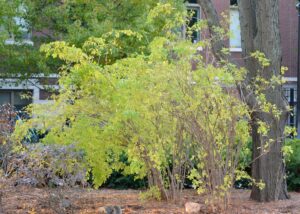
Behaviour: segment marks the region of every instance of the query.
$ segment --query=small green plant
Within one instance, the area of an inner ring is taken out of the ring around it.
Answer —
[[[292,140],[288,140],[283,148],[286,154],[285,156],[287,175],[287,179],[288,189],[292,191],[300,191],[300,140],[298,139],[294,139]]]
[[[160,189],[156,186],[151,186],[153,187],[150,187],[147,191],[143,192],[140,193],[140,200],[144,201],[155,200],[160,201],[161,199]]]

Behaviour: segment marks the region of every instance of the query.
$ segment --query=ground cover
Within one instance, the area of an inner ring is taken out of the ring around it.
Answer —
[[[139,197],[141,191],[137,190],[122,190],[102,189],[98,190],[78,188],[65,189],[51,188],[36,188],[28,186],[14,186],[13,182],[2,179],[0,182],[0,213],[9,214],[38,213],[52,214],[74,213],[79,214],[96,213],[97,209],[102,206],[113,205],[121,206],[123,213],[134,213],[138,214],[149,213],[160,214],[184,213],[184,204],[189,201],[201,203],[203,207],[201,213],[220,213],[220,211],[213,211],[211,208],[204,205],[205,196],[200,197],[190,190],[185,190],[182,202],[178,203],[171,203],[152,201],[141,201]],[[227,213],[263,214],[275,213],[288,213],[295,214],[300,213],[300,193],[290,193],[292,199],[285,201],[267,203],[259,203],[249,200],[250,191],[246,190],[232,190],[232,196],[229,203],[229,207]]]

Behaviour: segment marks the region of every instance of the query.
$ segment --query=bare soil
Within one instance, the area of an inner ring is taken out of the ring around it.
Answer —
[[[7,214],[59,214],[72,213],[77,214],[97,213],[96,211],[100,206],[115,205],[121,206],[123,213],[146,214],[171,214],[184,213],[184,203],[188,201],[191,202],[197,202],[203,204],[203,208],[201,213],[221,213],[221,210],[218,211],[204,205],[205,197],[197,195],[191,190],[184,191],[184,196],[182,202],[178,203],[171,203],[152,201],[143,202],[139,198],[140,191],[136,190],[119,190],[103,189],[99,190],[76,188],[66,189],[37,188],[26,186],[14,186],[13,183],[0,178],[0,213]],[[292,214],[300,214],[300,193],[290,193],[292,199],[288,200],[266,203],[259,203],[249,200],[250,190],[232,190],[232,195],[230,200],[228,209],[222,213],[237,214],[275,214],[279,213]]]

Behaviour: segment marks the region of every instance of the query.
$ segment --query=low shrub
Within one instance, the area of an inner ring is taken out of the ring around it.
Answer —
[[[234,188],[239,189],[251,189],[252,187],[251,172],[252,152],[252,141],[253,140],[249,139],[246,145],[242,148],[240,152],[240,156],[239,160],[238,169],[245,175],[236,176],[234,183]]]
[[[291,191],[300,191],[300,140],[298,139],[294,139],[292,140],[288,140],[284,148],[285,148],[286,158],[285,157],[286,161],[287,179],[288,189]]]
[[[161,199],[160,189],[156,186],[151,186],[153,187],[150,187],[147,191],[140,193],[140,198],[142,201],[155,200],[160,201]]]
[[[8,177],[14,177],[16,180],[16,185],[26,184],[40,187],[47,186],[53,187],[62,186],[69,186],[71,187],[79,185],[83,186],[87,185],[86,181],[87,169],[83,152],[75,150],[73,145],[66,146],[56,145],[45,145],[40,143],[29,145],[23,151],[10,154],[5,171],[5,175]]]
[[[73,145],[64,146],[60,145],[46,145],[37,142],[47,134],[34,129],[29,129],[26,136],[19,145],[21,146],[21,150],[16,151],[16,147],[11,138],[13,132],[15,127],[16,121],[19,117],[20,112],[17,112],[11,105],[0,105],[0,166],[3,176],[8,177],[12,177],[16,179],[16,185],[21,184],[27,184],[37,186],[65,186],[86,185],[87,164],[84,157],[84,153],[75,149]]]
[[[0,105],[0,167],[5,173],[8,163],[9,156],[13,148],[12,144],[9,139],[13,131],[14,131],[15,123],[17,116],[17,111],[12,106],[8,104],[3,104],[5,105]]]
[[[283,148],[283,152],[285,157],[286,170],[287,178],[288,191],[300,191],[300,140],[298,139],[287,139]],[[239,166],[243,171],[248,173],[249,176],[251,176],[251,169],[252,143],[253,142],[249,141],[247,146],[243,148],[240,154],[240,159]],[[251,188],[252,184],[252,183],[251,179],[246,178],[242,178],[237,180],[236,180],[234,184],[234,187],[238,189],[247,189]]]
[[[8,138],[14,130],[16,118],[17,118],[17,111],[12,106],[8,104],[3,104],[5,105],[0,105],[0,145],[4,145]]]

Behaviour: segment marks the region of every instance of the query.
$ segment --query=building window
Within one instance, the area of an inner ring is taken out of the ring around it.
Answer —
[[[15,107],[17,111],[21,111],[24,110],[24,106],[25,107],[32,103],[32,91],[28,90],[0,90],[0,105],[9,104]]]
[[[296,112],[297,96],[297,92],[296,87],[290,86],[285,86],[284,89],[284,94],[289,103],[289,105],[291,109],[291,111],[288,118],[287,125],[292,126],[294,127],[296,124]]]
[[[5,42],[5,44],[10,45],[16,44],[18,45],[22,44],[33,45],[33,43],[31,39],[32,35],[29,29],[29,26],[27,22],[22,18],[18,17],[14,17],[14,20],[16,24],[19,28],[18,32],[16,34],[12,32],[9,32],[9,37]]]
[[[201,16],[200,6],[197,4],[197,0],[190,0],[186,2],[186,6],[187,8],[188,14],[191,14],[190,20],[189,21],[188,26],[185,26],[183,30],[185,39],[186,38],[190,38],[193,43],[197,43],[200,39],[200,32],[196,30],[195,30],[191,32],[187,32],[187,27],[189,28],[193,27],[196,23],[200,20]]]
[[[237,6],[238,2],[237,4],[237,0],[230,0],[230,5],[233,6]]]
[[[18,39],[29,40],[31,39],[31,33],[29,31],[29,26],[27,22],[26,22],[24,18],[16,17],[14,19],[16,23],[17,26],[19,26],[19,34],[17,36]]]
[[[230,49],[233,51],[241,51],[241,33],[239,15],[239,11],[237,6],[236,1],[231,1],[232,4],[230,8]]]
[[[21,3],[16,12],[17,12],[16,16],[12,17],[12,20],[8,20],[10,24],[6,26],[2,26],[2,30],[6,30],[9,36],[5,41],[5,44],[10,45],[33,45],[32,36],[29,23],[24,19],[25,18],[20,17],[26,15],[27,10],[25,6]],[[4,18],[6,17],[1,17]],[[10,22],[12,21],[13,23]]]

